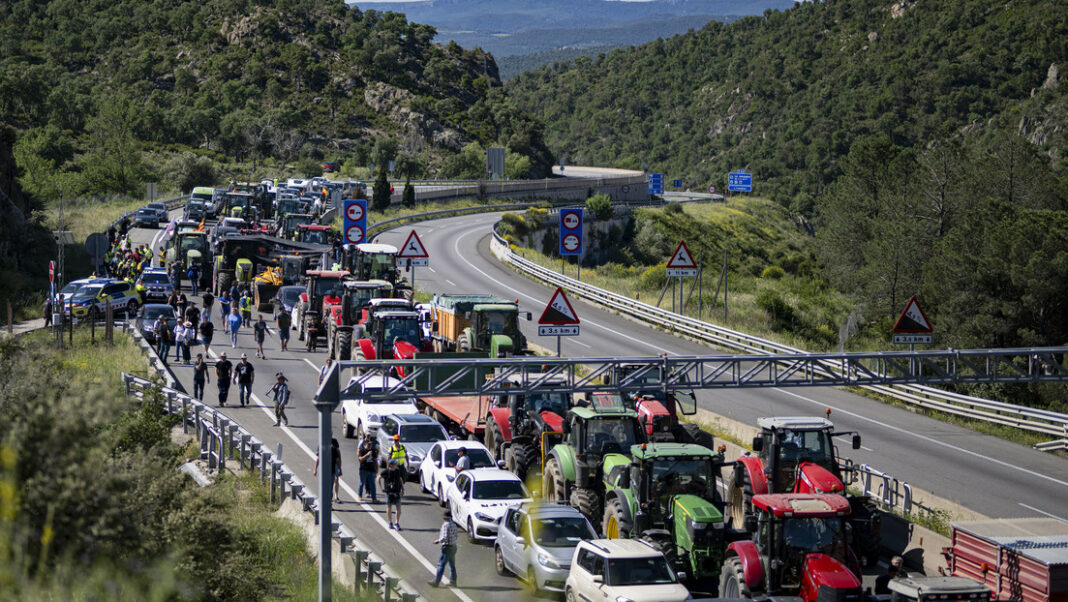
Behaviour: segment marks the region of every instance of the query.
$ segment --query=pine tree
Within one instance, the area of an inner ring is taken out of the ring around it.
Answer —
[[[414,187],[411,185],[410,176],[406,178],[403,194],[403,207],[410,208],[414,207],[416,199]]]
[[[379,167],[373,190],[372,205],[373,210],[383,211],[389,208],[391,203],[391,195],[390,184],[384,169]]]

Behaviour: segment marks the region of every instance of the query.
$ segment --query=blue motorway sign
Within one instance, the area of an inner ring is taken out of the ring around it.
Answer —
[[[661,173],[650,174],[649,187],[649,194],[660,194],[664,193],[665,174]]]
[[[561,209],[559,216],[560,234],[560,254],[563,256],[574,255],[581,255],[583,251],[583,210],[580,208]]]
[[[363,199],[348,199],[343,201],[343,228],[342,233],[346,244],[359,244],[365,242],[366,236],[367,201]]]
[[[728,190],[731,191],[752,192],[752,174],[748,173],[741,169],[727,174],[728,178]]]
[[[681,188],[682,186],[682,180],[680,179],[676,179],[672,181],[672,186],[675,188]]]

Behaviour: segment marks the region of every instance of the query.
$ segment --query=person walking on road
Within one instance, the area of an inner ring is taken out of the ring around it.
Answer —
[[[51,326],[52,322],[52,299],[50,296],[46,296],[44,301],[43,306],[42,312],[44,321],[44,326],[47,327]]]
[[[394,434],[392,444],[388,451],[388,460],[397,462],[403,472],[406,468],[407,455],[405,446],[401,443],[399,434]]]
[[[231,307],[232,299],[227,291],[223,291],[219,296],[218,300],[220,307],[220,315],[224,326],[225,326],[231,312]]]
[[[233,364],[227,360],[226,352],[220,355],[215,367],[217,378],[219,406],[225,407],[231,382],[233,368]]]
[[[244,290],[239,300],[241,315],[243,322],[242,326],[251,326],[252,306],[253,300],[248,290]]]
[[[281,351],[288,351],[287,346],[290,335],[291,321],[291,315],[283,310],[280,310],[276,318],[276,324],[278,331],[278,335]]]
[[[434,580],[427,583],[433,587],[438,587],[443,577],[446,565],[450,568],[450,577],[449,582],[452,587],[457,587],[457,577],[455,563],[455,559],[457,547],[457,529],[450,511],[446,510],[443,514],[443,522],[439,531],[439,537],[433,544],[440,544],[441,550],[437,569]]]
[[[238,308],[234,307],[231,312],[226,321],[227,329],[230,335],[232,344],[232,348],[236,348],[237,346],[238,333],[242,324],[242,320]]]
[[[205,290],[202,296],[202,308],[203,306],[202,315],[205,321],[211,321],[211,313],[215,299],[214,295],[212,294],[210,290]]]
[[[257,321],[253,324],[254,336],[257,346],[257,357],[263,359],[267,359],[263,351],[263,344],[266,337],[269,333],[268,325],[264,319],[262,314],[257,316]]]
[[[190,281],[191,289],[191,295],[195,297],[198,293],[199,275],[199,270],[197,264],[191,263],[186,274]]]
[[[247,404],[251,403],[252,387],[254,380],[254,367],[247,361],[247,354],[242,353],[241,360],[234,368],[234,382],[238,384],[239,388],[239,399],[241,407],[245,407]]]
[[[403,495],[406,478],[406,473],[401,470],[396,460],[389,460],[387,470],[379,475],[380,483],[387,497],[387,516],[391,529],[402,530],[399,523],[401,515],[401,502]],[[393,518],[394,510],[396,514],[396,523]]]
[[[285,414],[285,408],[288,403],[290,393],[286,378],[282,372],[276,373],[276,383],[266,393],[272,395],[275,403],[275,409],[276,421],[275,426],[279,426],[283,423],[288,427],[288,420]]]
[[[183,322],[179,319],[179,320],[174,328],[175,352],[176,352],[175,361],[180,363],[183,359],[183,355],[187,354],[188,329],[186,326],[187,323]],[[185,361],[189,361],[187,357]]]
[[[323,380],[329,372],[331,368],[333,363],[333,359],[328,357],[325,364],[321,368],[319,375],[318,381],[318,385],[321,385]]]
[[[196,361],[193,367],[194,391],[194,396],[197,400],[202,401],[206,382],[210,382],[207,363],[204,360],[204,354],[198,353],[196,357]]]
[[[184,292],[179,291],[177,296],[176,303],[176,308],[179,317],[185,316],[185,312],[188,305],[188,299]]]
[[[342,461],[339,443],[336,438],[332,438],[331,443],[331,457],[333,480],[333,490],[334,502],[340,503],[339,488],[340,477],[342,476]],[[317,472],[320,464],[318,451],[317,450],[315,466],[313,469],[313,476],[317,476]]]
[[[357,450],[357,455],[360,479],[357,500],[362,502],[365,490],[370,497],[372,503],[377,503],[376,485],[375,480],[378,466],[377,462],[378,454],[375,437],[367,433],[362,440]]]
[[[172,332],[168,325],[167,320],[161,314],[153,325],[153,333],[156,338],[157,346],[157,354],[163,363],[167,365],[167,358],[169,354]]]
[[[210,345],[212,341],[214,330],[214,326],[210,319],[210,309],[209,313],[205,313],[206,319],[200,324],[199,329],[204,350],[204,355],[209,355],[210,351]]]

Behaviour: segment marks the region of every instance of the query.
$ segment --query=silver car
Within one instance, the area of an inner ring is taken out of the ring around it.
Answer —
[[[383,417],[382,424],[377,433],[380,455],[380,465],[384,467],[389,457],[389,450],[394,441],[394,435],[400,435],[400,441],[405,448],[407,457],[406,470],[410,478],[415,478],[421,463],[435,442],[449,439],[447,432],[442,425],[432,418],[423,414],[391,414]]]
[[[496,571],[502,575],[512,573],[525,580],[533,590],[563,591],[570,569],[572,557],[579,542],[596,538],[596,533],[586,517],[574,507],[544,502],[532,502],[508,510],[502,519],[494,546]]]

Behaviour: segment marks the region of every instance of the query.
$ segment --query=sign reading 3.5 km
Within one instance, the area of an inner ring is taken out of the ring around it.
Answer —
[[[346,244],[359,244],[365,242],[366,236],[366,223],[367,211],[366,200],[362,199],[348,199],[343,202],[343,234]]]
[[[558,287],[554,293],[538,321],[539,325],[539,336],[579,336],[579,327],[580,321],[562,289]]]

